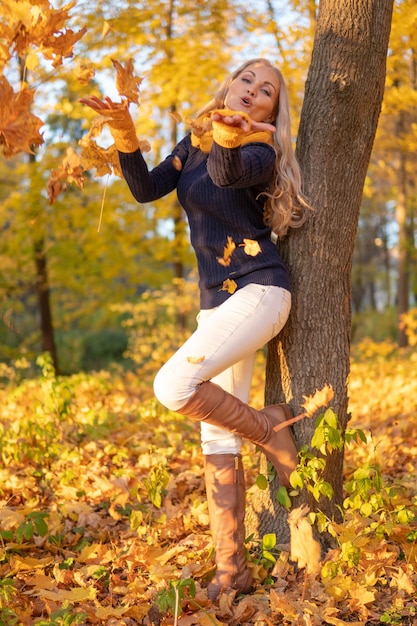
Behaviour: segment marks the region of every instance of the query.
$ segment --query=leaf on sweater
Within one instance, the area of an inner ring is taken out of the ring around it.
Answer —
[[[227,239],[227,243],[224,247],[224,250],[223,257],[217,257],[218,262],[222,265],[222,266],[227,267],[231,264],[231,258],[233,253],[236,248],[236,244],[234,243],[232,238],[229,235]]]
[[[239,245],[244,247],[244,251],[247,255],[252,256],[256,256],[262,251],[260,246],[258,242],[254,240],[244,238],[243,240],[243,244]]]
[[[230,279],[226,279],[223,283],[221,290],[223,291],[227,291],[228,293],[232,294],[236,291],[237,287],[237,283],[234,280]]]
[[[34,91],[24,87],[21,91],[15,93],[12,87],[3,75],[0,79],[0,150],[7,159],[20,152],[34,153],[34,148],[41,145],[44,141],[39,131],[43,124],[42,120],[31,113],[30,108],[32,104],[34,96]]]
[[[179,157],[178,156],[174,156],[172,162],[174,167],[177,171],[181,171],[182,169],[182,163]]]
[[[132,58],[129,58],[124,67],[119,61],[112,59],[112,63],[116,70],[116,87],[120,95],[126,97],[128,101],[139,105],[139,86],[142,82],[142,78],[133,75],[134,67]]]
[[[334,396],[334,393],[332,387],[326,384],[320,391],[318,390],[311,396],[303,396],[305,402],[301,406],[305,408],[306,414],[311,418],[317,410],[321,408],[326,407],[330,403]]]

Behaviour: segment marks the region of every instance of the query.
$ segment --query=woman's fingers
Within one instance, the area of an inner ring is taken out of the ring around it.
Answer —
[[[106,96],[104,97],[104,101],[95,96],[92,96],[88,98],[82,98],[78,101],[88,106],[94,110],[99,112],[107,110],[116,108],[116,106],[110,98]]]

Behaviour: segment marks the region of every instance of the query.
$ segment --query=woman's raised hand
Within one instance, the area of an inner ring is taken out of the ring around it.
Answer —
[[[105,96],[103,100],[102,100],[95,96],[92,96],[88,98],[82,98],[78,101],[88,106],[98,113],[105,113],[106,111],[113,110],[121,107],[121,105],[113,102],[109,97]]]
[[[249,130],[256,131],[268,131],[273,132],[276,130],[275,126],[270,123],[264,122],[257,122],[252,120],[248,121],[248,116],[244,113],[234,112],[233,114],[227,113],[223,114],[221,111],[217,110],[212,113],[211,119],[233,127],[241,128],[244,132],[248,132]]]

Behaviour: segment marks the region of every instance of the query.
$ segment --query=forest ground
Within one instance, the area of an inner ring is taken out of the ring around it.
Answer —
[[[344,473],[346,496],[343,524],[330,524],[337,545],[323,558],[320,574],[307,576],[290,561],[290,547],[248,542],[248,553],[255,582],[254,592],[240,598],[224,593],[215,605],[208,600],[205,588],[213,568],[198,427],[178,415],[164,411],[153,399],[151,388],[136,372],[101,372],[57,378],[46,362],[39,379],[11,383],[0,389],[0,626],[102,624],[107,626],[220,624],[268,626],[281,623],[285,626],[417,624],[417,517],[416,498],[417,350],[399,351],[393,343],[364,342],[354,350],[349,387],[351,426],[366,433],[367,442],[353,443],[346,447]],[[258,456],[251,444],[244,444],[244,461],[249,499],[258,475]],[[264,362],[257,363],[252,402],[262,405]]]

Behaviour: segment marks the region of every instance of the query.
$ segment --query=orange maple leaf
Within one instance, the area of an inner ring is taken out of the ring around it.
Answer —
[[[320,391],[318,390],[311,396],[303,396],[305,403],[300,405],[305,408],[306,416],[312,417],[318,409],[326,407],[330,403],[334,396],[334,393],[332,387],[326,384]]]
[[[112,63],[116,70],[116,85],[119,95],[126,97],[129,102],[133,102],[138,105],[139,103],[139,86],[143,79],[133,75],[134,68],[133,63],[133,59],[130,59],[126,62],[125,67],[118,61],[112,58]]]
[[[83,85],[87,85],[95,75],[95,69],[92,63],[81,63],[75,71],[75,75],[78,82]]]
[[[54,68],[62,64],[64,58],[71,58],[73,55],[73,47],[78,40],[88,31],[85,27],[77,33],[68,28],[64,33],[54,34],[50,37],[43,40],[41,49],[45,59],[52,60],[52,64]]]
[[[231,295],[235,292],[237,288],[237,284],[234,280],[230,279],[226,279],[223,283],[221,290],[224,291],[228,291]]]
[[[229,235],[227,239],[227,243],[224,247],[224,252],[223,257],[217,257],[218,262],[222,265],[222,266],[227,267],[231,264],[231,257],[233,253],[236,248],[236,244],[234,243],[232,238]]]
[[[320,556],[321,550],[319,542],[313,536],[312,527],[307,517],[310,508],[306,505],[303,505],[291,511],[288,516],[288,522],[290,529],[290,556],[291,560],[296,561],[300,568],[306,568],[307,573],[317,574],[320,570]]]
[[[75,1],[71,2],[59,9],[54,9],[47,0],[36,2],[26,0],[2,0],[2,8],[8,24],[8,30],[2,32],[2,38],[8,42],[8,48],[12,47],[19,56],[25,56],[31,46],[37,46],[46,59],[53,59],[53,66],[56,67],[62,63],[62,59],[73,56],[72,47],[86,32],[86,27],[76,34],[70,29],[65,30],[65,23],[69,18],[69,11],[76,5]]]
[[[0,79],[0,148],[6,158],[8,158],[20,152],[34,153],[34,148],[40,145],[44,142],[43,138],[39,131],[43,124],[42,120],[30,112],[30,107],[33,101],[34,95],[34,91],[25,87],[20,91],[16,93],[3,75]]]
[[[252,256],[256,256],[262,251],[260,246],[258,242],[250,239],[244,238],[243,240],[243,244],[239,245],[244,247],[244,251],[247,255]]]
[[[82,189],[84,184],[83,170],[81,164],[81,156],[75,152],[73,148],[69,147],[66,152],[66,155],[57,170],[52,170],[47,186],[49,202],[53,204],[60,192],[66,191],[67,183],[73,183]]]

